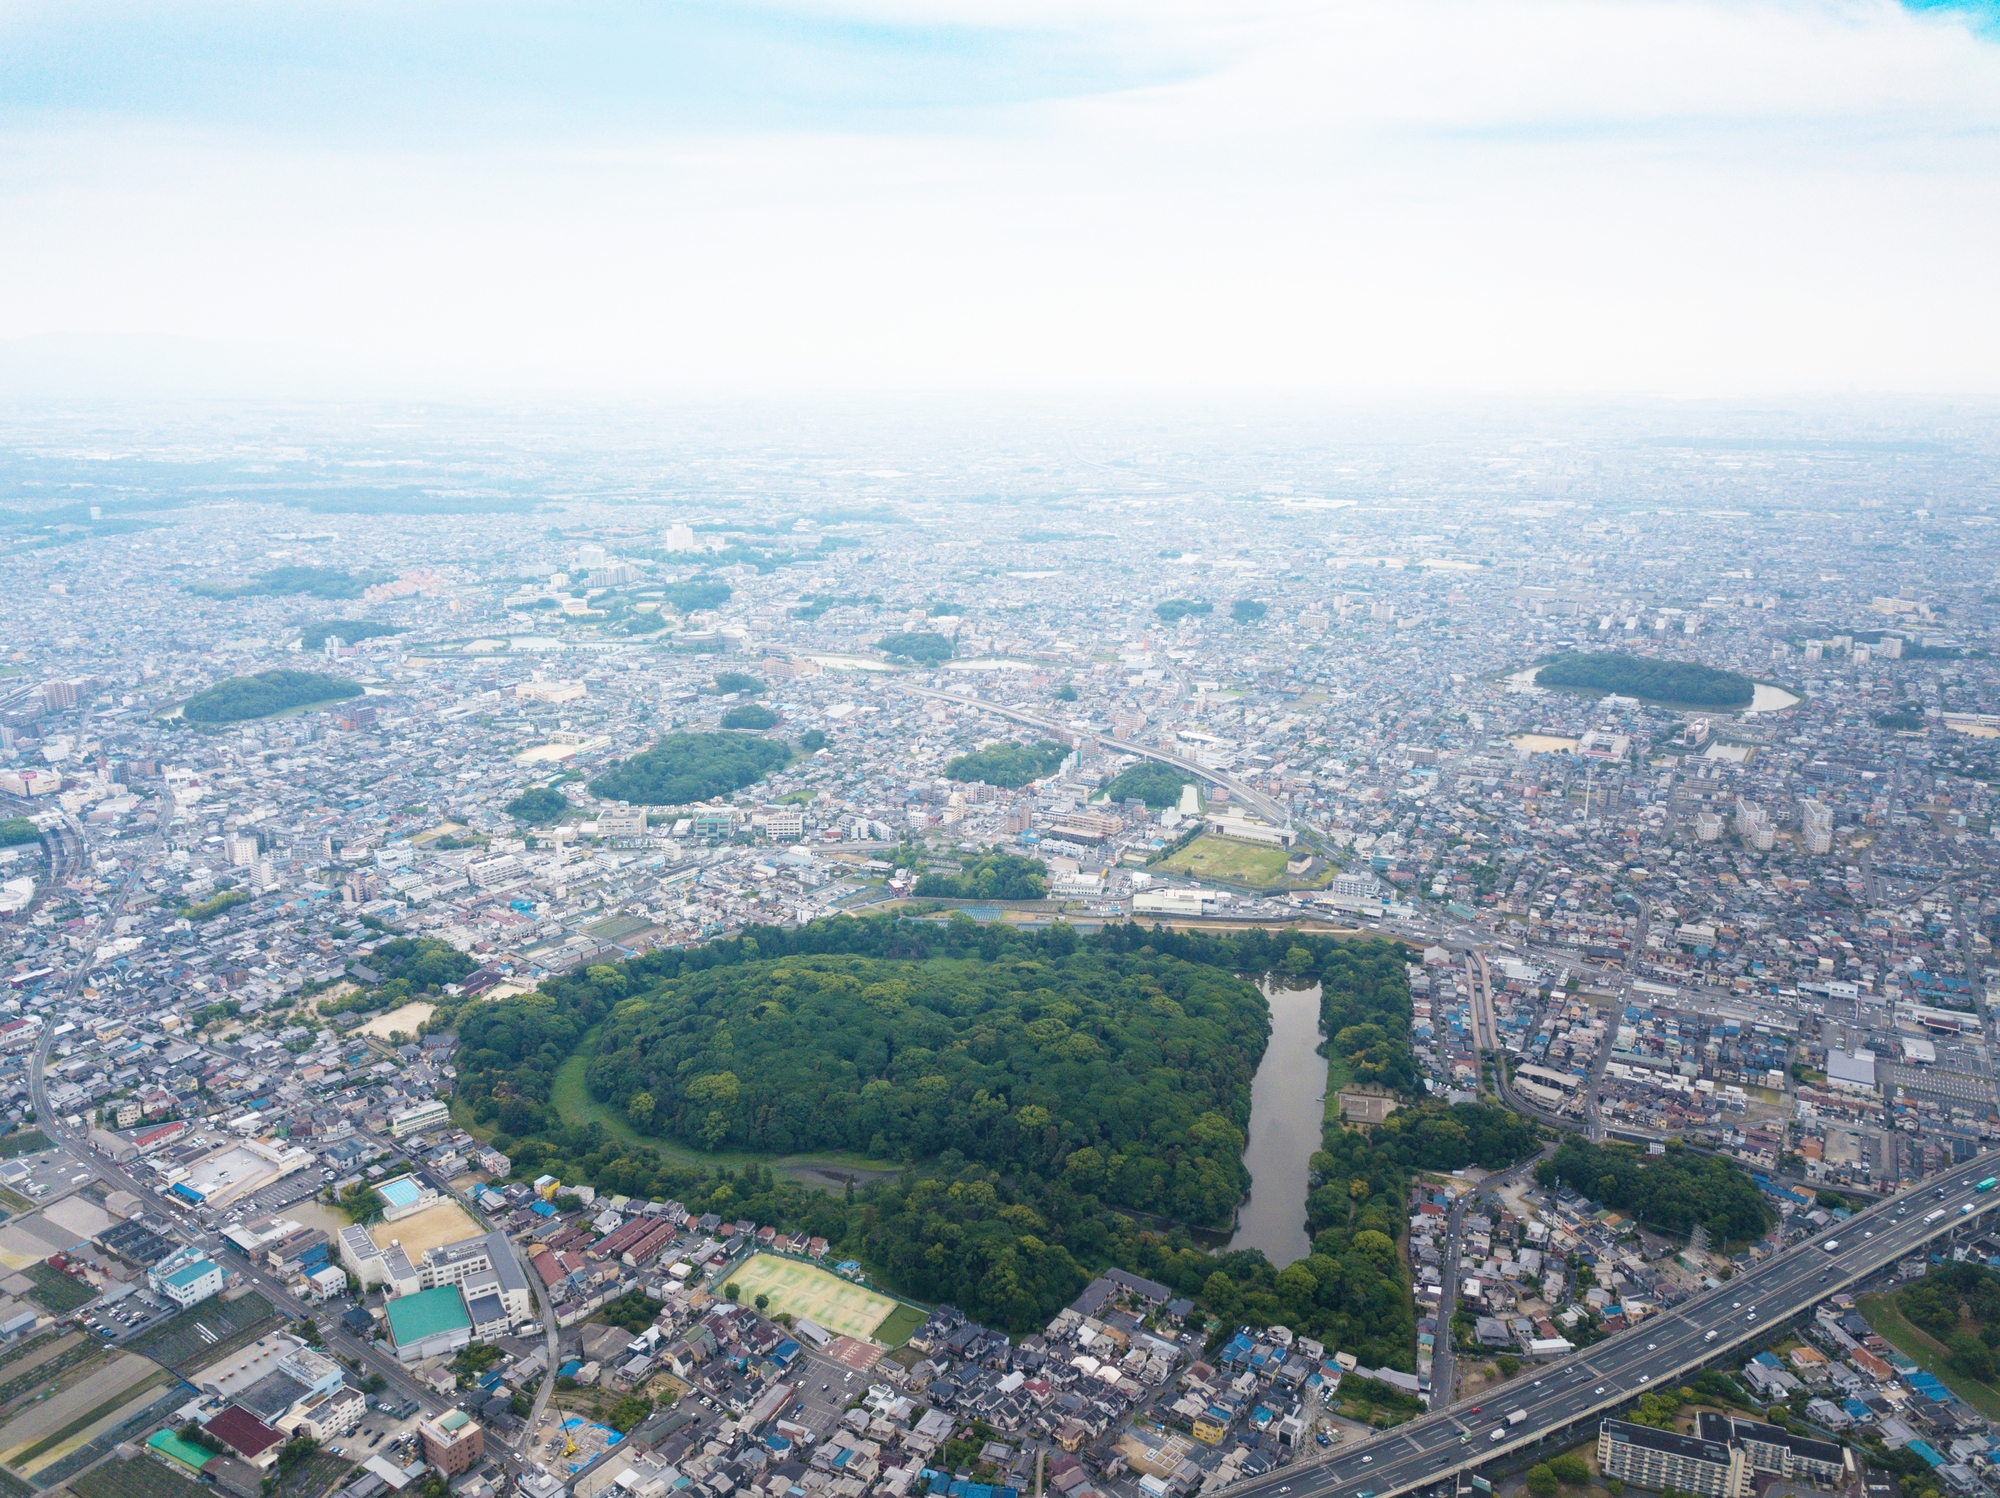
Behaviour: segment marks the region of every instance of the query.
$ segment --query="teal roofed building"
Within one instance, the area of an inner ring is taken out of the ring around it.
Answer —
[[[414,1362],[456,1351],[472,1341],[472,1321],[458,1286],[449,1285],[389,1299],[384,1308],[399,1361]]]
[[[148,1276],[156,1290],[182,1307],[188,1307],[217,1294],[223,1289],[225,1277],[221,1268],[206,1258],[197,1257],[190,1259],[183,1255],[178,1263],[172,1259],[154,1268]]]

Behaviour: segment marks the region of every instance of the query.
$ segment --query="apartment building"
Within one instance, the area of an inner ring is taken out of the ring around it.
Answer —
[[[1746,1450],[1732,1443],[1687,1436],[1614,1419],[1601,1421],[1597,1455],[1603,1475],[1653,1490],[1671,1488],[1709,1498],[1748,1498],[1752,1488],[1752,1465]]]

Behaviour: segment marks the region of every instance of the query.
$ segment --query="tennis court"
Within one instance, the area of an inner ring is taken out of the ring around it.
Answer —
[[[753,1305],[758,1294],[769,1297],[768,1313],[784,1312],[809,1319],[831,1332],[867,1341],[899,1303],[819,1268],[761,1253],[729,1276],[726,1282],[739,1287],[738,1303]]]

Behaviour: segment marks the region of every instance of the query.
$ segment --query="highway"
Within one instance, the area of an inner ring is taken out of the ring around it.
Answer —
[[[32,915],[82,867],[82,839],[70,824],[72,820],[66,814],[63,820],[43,829],[41,834],[48,860],[45,876],[40,880],[30,903],[15,919],[24,919]],[[0,792],[0,816],[32,818],[51,809],[46,805],[38,805],[32,800]]]
[[[1292,826],[1290,811],[1272,798],[1227,775],[1199,765],[1196,761],[1151,747],[1100,735],[1099,743],[1112,750],[1166,763],[1189,774],[1230,791],[1232,799],[1250,807],[1274,827]],[[998,705],[967,694],[955,693],[898,682],[896,687],[914,694],[976,709],[1052,733],[1074,736],[1077,731],[1056,717]]]
[[[1855,1286],[1932,1239],[1985,1215],[2000,1201],[2000,1190],[1978,1194],[1973,1184],[2000,1169],[2000,1155],[1989,1154],[1869,1210],[1702,1295],[1557,1363],[1529,1369],[1508,1384],[1482,1392],[1478,1406],[1446,1408],[1338,1452],[1320,1464],[1280,1468],[1227,1490],[1235,1498],[1386,1498],[1436,1485],[1483,1463],[1534,1445],[1546,1435],[1608,1413],[1650,1389],[1675,1386],[1684,1376],[1744,1344],[1753,1343],[1830,1294]],[[1590,1436],[1581,1426],[1561,1438],[1565,1448]],[[1509,1428],[1505,1418],[1518,1409],[1526,1418]]]

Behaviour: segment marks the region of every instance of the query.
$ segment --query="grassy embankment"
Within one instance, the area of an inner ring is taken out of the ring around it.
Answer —
[[[1953,1371],[1949,1364],[1950,1353],[1939,1341],[1904,1317],[1891,1293],[1858,1296],[1857,1304],[1861,1313],[1882,1336],[1989,1420],[2000,1420],[2000,1391]]]

